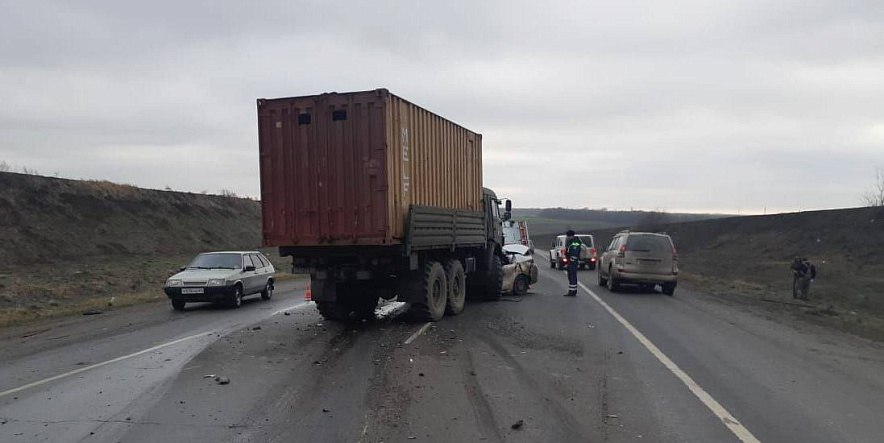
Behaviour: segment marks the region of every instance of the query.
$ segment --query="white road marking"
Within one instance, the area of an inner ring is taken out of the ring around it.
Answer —
[[[38,386],[75,375],[87,371],[135,357],[164,348],[189,340],[216,333],[218,331],[208,331],[188,336],[119,357],[109,360],[60,374],[40,380],[15,388],[0,392],[0,398]],[[277,315],[287,311],[296,310],[310,305],[310,302],[304,302],[275,311],[271,316]]]
[[[307,301],[294,305],[280,309],[272,313],[271,316],[275,316],[281,314],[285,312],[299,309],[310,305],[314,303],[313,302]]]
[[[431,322],[428,322],[422,326],[419,330],[412,334],[409,338],[404,341],[404,345],[408,345],[416,339],[422,334],[431,326]]]
[[[682,382],[709,410],[715,414],[730,431],[742,442],[753,443],[759,443],[758,439],[706,391],[700,386],[685,372],[680,368],[635,327],[612,308],[596,294],[581,282],[579,286],[584,290],[635,337],[641,344]]]
[[[0,398],[34,387],[72,376],[87,371],[135,357],[167,347],[186,341],[215,333],[215,331],[208,331],[188,336],[133,353],[99,363],[84,367],[54,376],[33,382],[19,387],[0,392]]]

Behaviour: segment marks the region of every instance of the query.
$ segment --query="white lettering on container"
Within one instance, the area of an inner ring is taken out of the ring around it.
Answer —
[[[409,162],[409,136],[407,128],[403,127],[401,131],[402,166],[402,186],[403,194],[410,192]]]

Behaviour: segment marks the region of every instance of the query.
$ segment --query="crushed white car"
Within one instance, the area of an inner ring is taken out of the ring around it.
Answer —
[[[538,269],[535,263],[529,247],[519,244],[504,245],[503,250],[508,259],[508,263],[503,266],[503,273],[502,292],[517,295],[523,295],[527,293],[531,284],[538,282]]]

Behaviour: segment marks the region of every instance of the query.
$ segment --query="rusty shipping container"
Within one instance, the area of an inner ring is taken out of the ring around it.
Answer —
[[[403,243],[409,208],[414,205],[482,212],[482,153],[481,136],[399,97],[384,89],[370,91],[258,100],[260,163],[264,245],[269,246],[371,245],[394,245]]]

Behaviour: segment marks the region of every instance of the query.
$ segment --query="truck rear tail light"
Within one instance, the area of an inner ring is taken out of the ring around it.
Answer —
[[[597,252],[596,248],[592,247],[594,248],[590,248],[590,254],[592,258],[598,257],[597,256]]]

